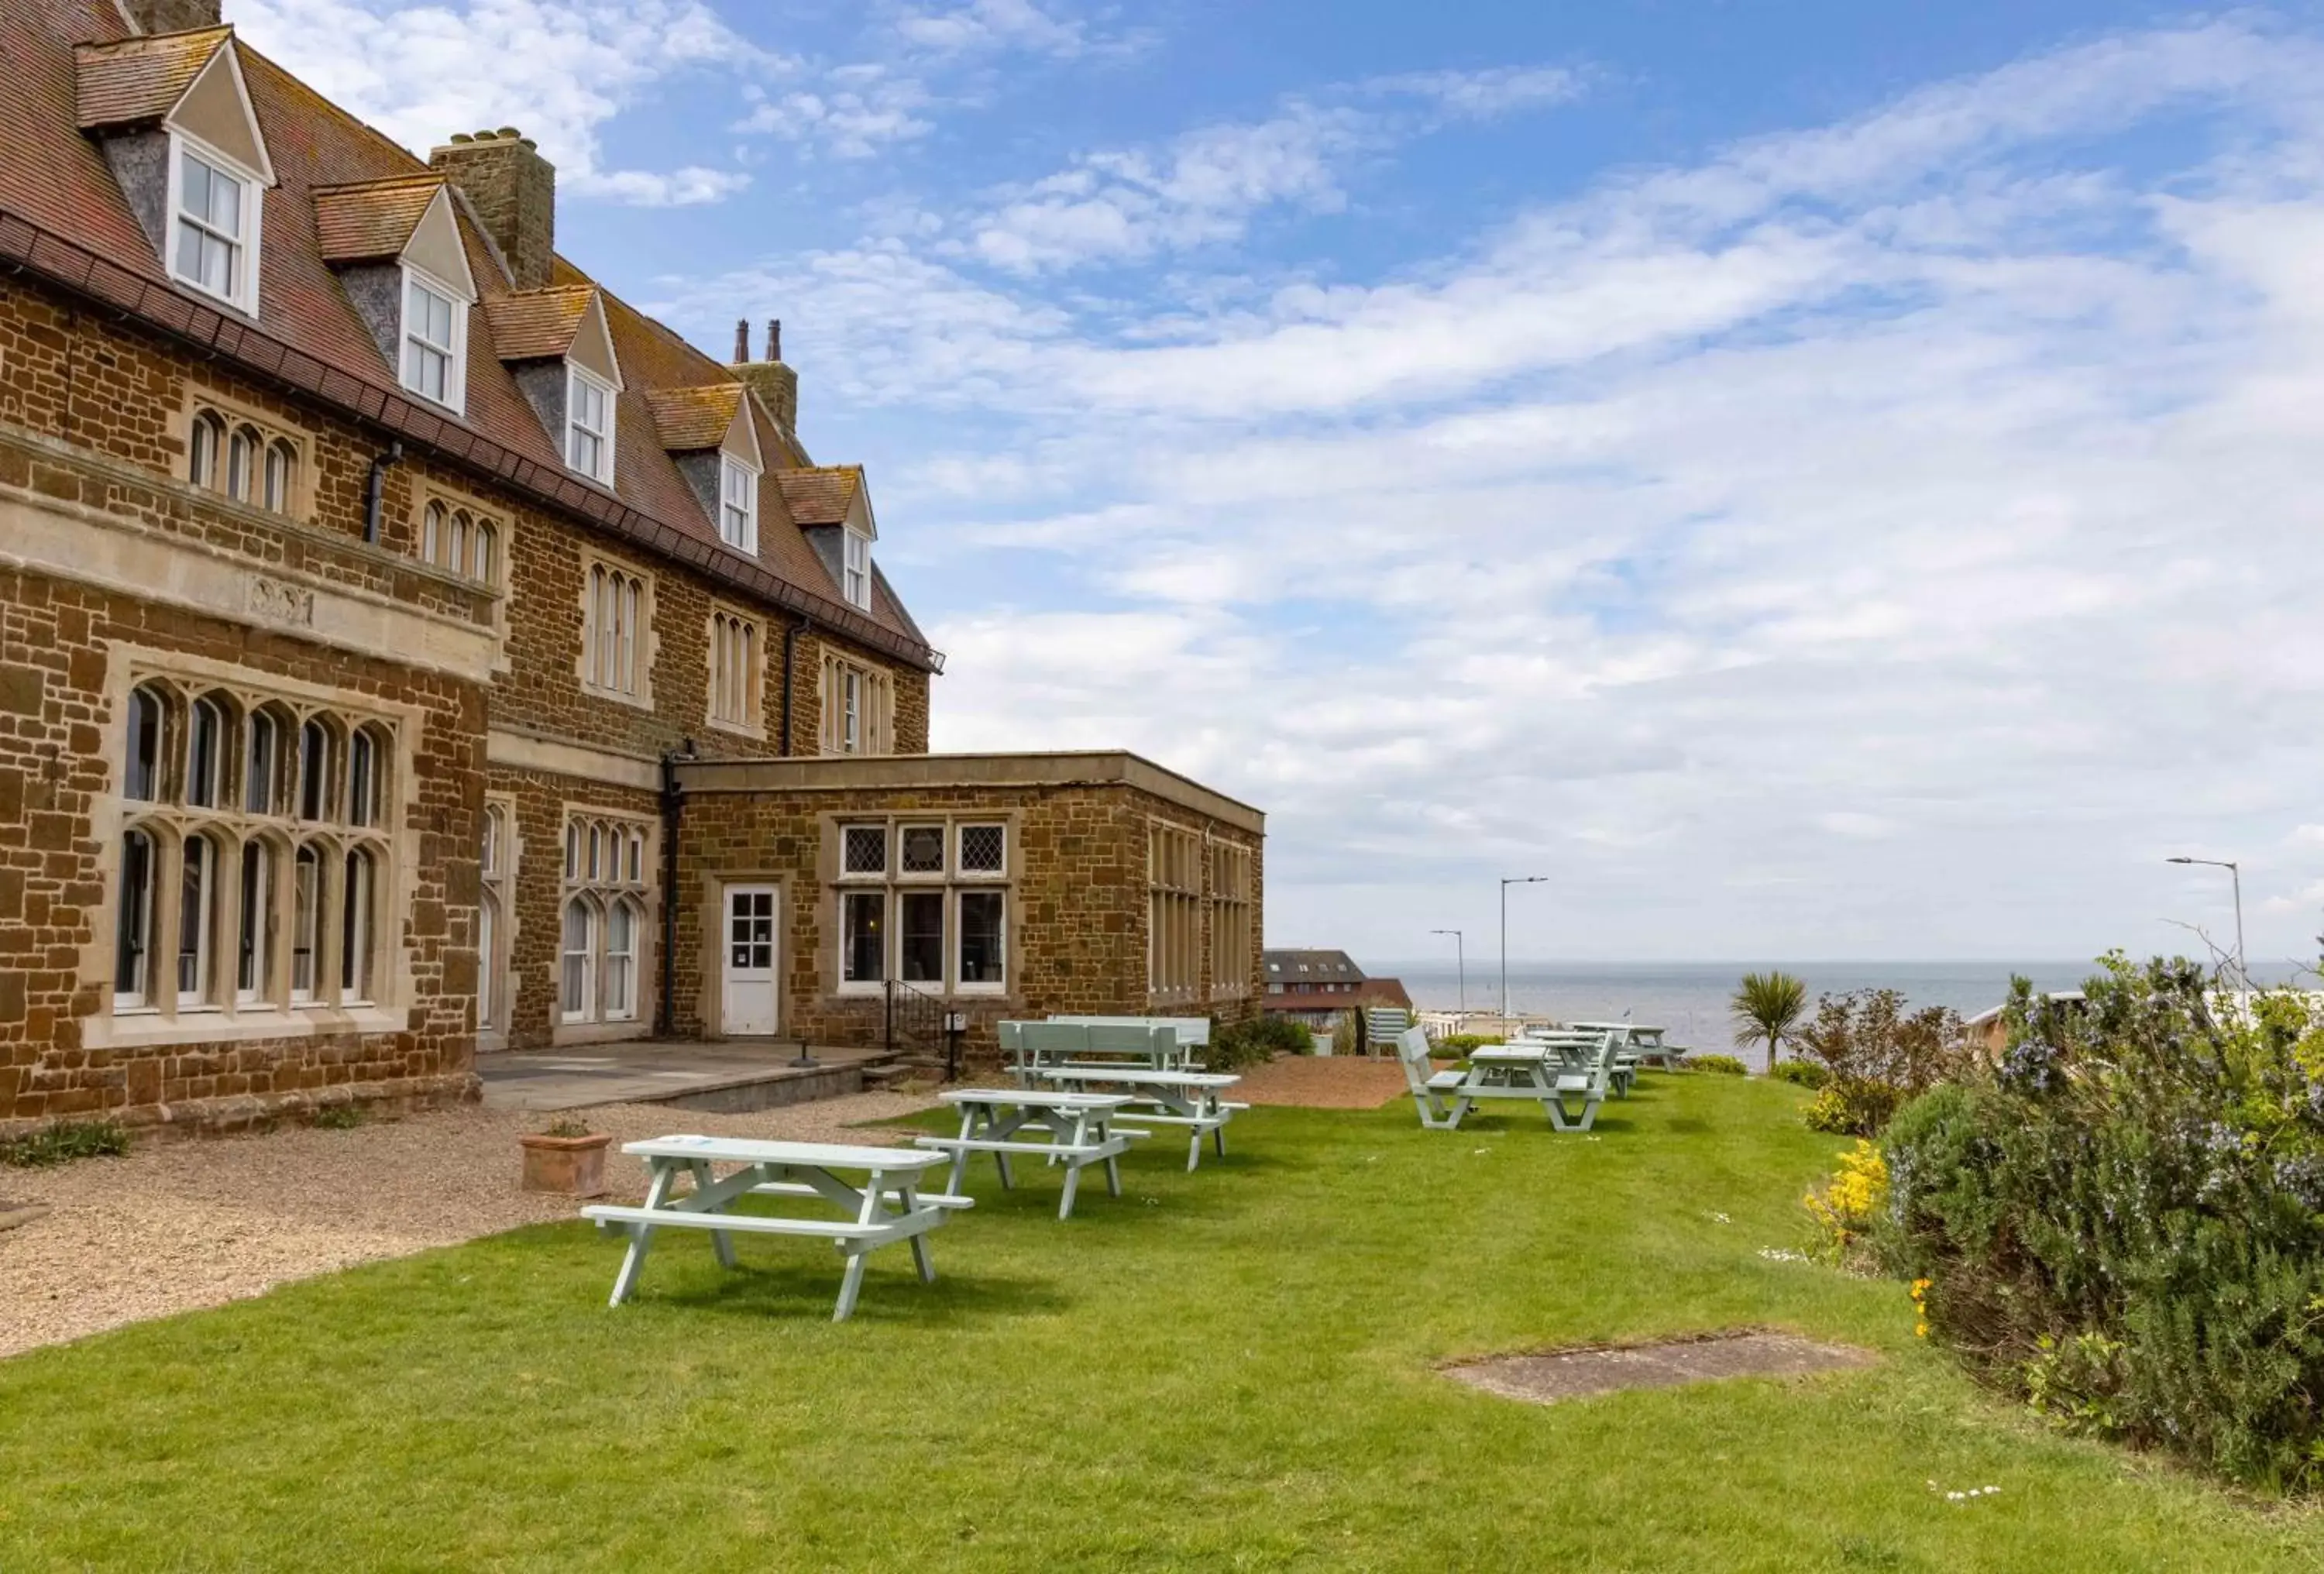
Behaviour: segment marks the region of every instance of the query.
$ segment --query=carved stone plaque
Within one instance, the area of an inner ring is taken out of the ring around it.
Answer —
[[[311,590],[281,581],[263,577],[254,577],[249,584],[249,608],[254,614],[271,622],[299,628],[312,628],[314,621],[315,596]]]

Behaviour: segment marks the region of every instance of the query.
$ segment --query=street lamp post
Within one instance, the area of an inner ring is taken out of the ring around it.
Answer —
[[[2229,871],[2231,876],[2236,921],[2236,954],[2237,973],[2243,990],[2247,992],[2251,987],[2246,965],[2241,903],[2239,867],[2236,861],[2182,856],[2169,857],[2166,861],[2180,865],[2195,865],[2222,868]]]
[[[1507,1031],[1509,1020],[1509,1008],[1507,968],[1507,894],[1510,885],[1523,883],[1545,883],[1550,877],[1508,877],[1500,879],[1500,1013],[1503,1029]]]
[[[1458,929],[1432,929],[1432,934],[1450,934],[1456,939],[1456,965],[1458,969],[1459,989],[1459,1012],[1465,1018],[1465,962],[1463,932]]]

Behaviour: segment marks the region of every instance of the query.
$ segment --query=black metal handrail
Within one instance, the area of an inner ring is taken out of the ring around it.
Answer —
[[[945,1046],[947,1010],[945,1001],[903,980],[891,979],[886,983],[885,1047],[891,1053],[908,1049],[926,1054],[941,1052]]]

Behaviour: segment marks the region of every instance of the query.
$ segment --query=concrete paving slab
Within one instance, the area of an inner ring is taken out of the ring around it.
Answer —
[[[698,1109],[740,1112],[857,1092],[862,1089],[862,1069],[891,1059],[885,1051],[819,1047],[810,1050],[816,1066],[797,1066],[799,1045],[788,1042],[768,1045],[639,1043],[542,1051],[493,1052],[476,1057],[485,1108],[549,1113],[624,1103],[658,1103]]]

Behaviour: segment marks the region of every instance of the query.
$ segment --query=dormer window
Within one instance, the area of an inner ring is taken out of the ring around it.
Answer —
[[[171,267],[174,278],[236,308],[254,314],[256,307],[256,240],[262,182],[255,175],[238,170],[232,161],[196,147],[187,137],[172,137],[172,159]]]
[[[759,473],[730,455],[723,457],[718,530],[723,541],[742,553],[757,555],[757,493]]]
[[[844,592],[848,602],[861,610],[871,609],[871,540],[853,529],[844,531]]]
[[[404,269],[405,286],[402,321],[401,386],[457,413],[464,410],[467,303],[451,290],[408,265]]]
[[[567,465],[575,471],[608,486],[612,484],[614,428],[614,391],[611,386],[577,364],[567,363]]]

